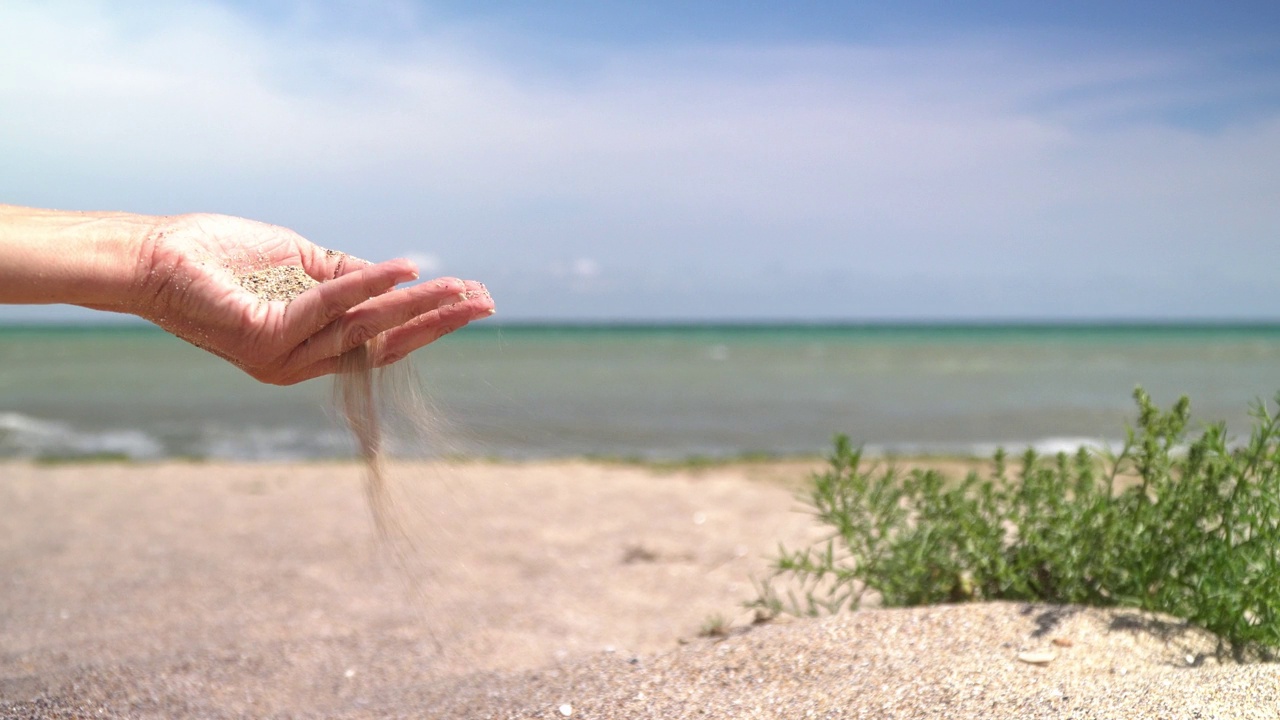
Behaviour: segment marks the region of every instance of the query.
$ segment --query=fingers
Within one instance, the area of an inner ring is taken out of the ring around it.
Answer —
[[[310,275],[318,281],[324,282],[334,279],[351,272],[370,266],[372,263],[351,255],[338,251],[327,249],[308,243],[309,254],[304,250],[304,267]]]
[[[467,280],[465,297],[452,302],[446,301],[438,307],[384,332],[380,353],[372,359],[374,367],[381,367],[402,359],[410,353],[473,321],[487,317],[494,313],[494,301],[481,284]],[[301,362],[302,356],[288,364],[301,368],[290,378],[289,383],[297,382],[338,372],[340,368],[340,356],[332,355],[308,364]]]
[[[405,324],[447,303],[459,301],[467,290],[464,282],[456,278],[441,278],[408,288],[386,293],[368,300],[348,311],[298,346],[290,363],[304,366],[345,353],[384,332]]]
[[[374,297],[384,294],[400,283],[417,279],[417,268],[408,260],[392,260],[348,272],[333,280],[322,283],[298,296],[285,310],[282,341],[289,346],[297,345],[340,318],[354,307]]]
[[[457,302],[442,306],[437,310],[388,331],[384,334],[381,353],[374,359],[374,366],[379,367],[401,360],[410,353],[471,322],[491,316],[495,311],[494,301],[482,284],[468,281],[465,298]]]

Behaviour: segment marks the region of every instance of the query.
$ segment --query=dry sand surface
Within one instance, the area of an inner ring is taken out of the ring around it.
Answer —
[[[398,561],[376,538],[363,497],[361,469],[354,464],[203,464],[38,466],[0,463],[0,717],[595,718],[765,717],[970,718],[1280,718],[1280,666],[1217,664],[1212,637],[1131,613],[1003,604],[884,610],[750,627],[741,604],[778,540],[799,543],[816,531],[775,477],[803,473],[803,468],[724,467],[694,473],[581,463],[393,465],[391,471],[408,486],[417,554]],[[727,639],[698,638],[699,627],[715,613],[731,618],[737,626]],[[1027,652],[1055,656],[1042,666],[1019,660]]]

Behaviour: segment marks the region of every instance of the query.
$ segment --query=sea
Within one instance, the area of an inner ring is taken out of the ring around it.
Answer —
[[[1118,448],[1136,415],[1132,392],[1140,385],[1163,407],[1189,395],[1195,426],[1225,421],[1230,434],[1248,437],[1251,408],[1272,403],[1280,386],[1280,324],[610,324],[486,324],[465,328],[411,355],[433,425],[430,432],[397,440],[392,454],[410,457],[471,457],[521,460],[576,457],[670,461],[822,455],[839,433],[876,455],[986,455],[997,447],[1053,453],[1079,447]],[[344,459],[354,457],[355,445],[334,408],[332,381],[324,378],[285,388],[260,384],[227,363],[147,325],[13,325],[0,327],[0,458],[153,460],[169,458],[251,461]]]

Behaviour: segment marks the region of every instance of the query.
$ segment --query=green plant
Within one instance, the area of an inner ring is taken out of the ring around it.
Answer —
[[[1280,648],[1280,420],[1260,401],[1253,409],[1254,425],[1248,442],[1233,446],[1222,423],[1208,426],[1196,440],[1185,443],[1191,405],[1184,396],[1167,412],[1159,410],[1140,387],[1134,394],[1139,416],[1119,453],[1096,456],[1083,449],[1074,456],[1043,457],[1026,450],[1012,478],[1004,451],[997,451],[987,478],[973,472],[957,483],[932,470],[901,471],[868,461],[841,435],[826,471],[815,475],[804,502],[833,533],[824,541],[803,550],[779,549],[772,579],[758,584],[758,597],[747,605],[768,613],[822,614],[858,608],[870,592],[886,607],[975,600],[1012,600],[1131,607],[1171,614],[1217,634],[1232,657],[1275,659]],[[781,578],[791,579],[783,598],[776,585]]]
[[[699,632],[699,636],[711,638],[723,638],[728,636],[730,628],[730,621],[723,615],[718,612],[707,617],[704,621]]]

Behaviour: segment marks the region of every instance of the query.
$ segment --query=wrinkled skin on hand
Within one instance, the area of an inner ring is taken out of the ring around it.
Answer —
[[[261,382],[285,385],[340,371],[340,355],[373,339],[371,365],[376,368],[393,362],[450,332],[494,313],[494,302],[481,283],[446,277],[399,289],[395,285],[418,279],[416,267],[405,259],[374,264],[316,246],[289,229],[234,217],[218,215],[183,215],[165,219],[147,238],[138,257],[136,295],[131,311],[174,334],[233,363]],[[306,291],[291,302],[261,300],[238,283],[236,273],[283,265],[299,266],[321,284]]]

